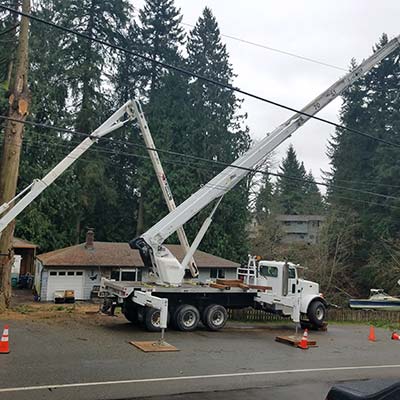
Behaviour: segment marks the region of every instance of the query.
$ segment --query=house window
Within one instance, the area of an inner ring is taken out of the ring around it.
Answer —
[[[65,276],[66,274],[66,272],[65,271],[61,271],[57,274],[60,276]]]
[[[73,271],[68,271],[67,274],[69,276],[74,276],[75,274],[75,272]]]
[[[121,280],[124,281],[136,281],[136,271],[121,271]]]
[[[76,274],[78,276],[82,276],[83,275],[83,271],[77,271]]]
[[[210,277],[211,279],[215,279],[219,278],[220,279],[224,279],[225,277],[225,269],[221,269],[219,268],[213,269],[214,268],[210,269]]]
[[[56,276],[57,274],[57,272],[55,271],[50,271],[50,275],[52,276]]]
[[[140,270],[136,269],[116,269],[118,270],[113,270],[111,273],[111,279],[113,279],[117,281],[141,281],[142,279],[142,274]]]

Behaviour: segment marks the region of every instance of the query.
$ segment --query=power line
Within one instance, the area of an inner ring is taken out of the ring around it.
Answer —
[[[271,47],[266,45],[247,40],[230,35],[220,33],[221,36],[246,44],[281,54],[293,57],[299,59],[317,64],[336,69],[337,70],[348,72],[348,70],[344,68],[331,64],[311,58],[303,56],[290,52]],[[196,26],[191,24],[181,22],[181,24],[189,27],[193,28]]]
[[[335,195],[335,197],[355,202],[371,205],[400,210],[400,207],[395,206],[390,204],[386,204],[374,202],[370,200],[357,199],[343,196],[339,195]],[[150,157],[136,154],[104,149],[100,148],[92,148],[89,150],[94,150],[106,154],[122,155],[124,156],[143,159],[150,160]],[[174,160],[164,159],[163,160],[164,163],[176,165],[183,165],[192,168],[196,170],[201,169],[206,170],[210,170],[211,168],[180,161],[175,159]],[[76,161],[77,160],[82,161],[86,163],[93,163],[93,161],[85,158],[79,157],[72,157],[65,153],[64,157],[71,158]],[[50,146],[65,148],[72,148],[69,144],[50,143]],[[119,164],[107,158],[103,160],[109,162],[113,165],[118,167],[121,171],[126,172]],[[38,143],[28,142],[29,145],[33,147],[42,148],[42,146]],[[290,185],[294,185],[294,182],[289,182]],[[292,177],[284,177],[290,180]],[[212,187],[218,187],[216,186],[209,186]]]
[[[19,23],[16,24],[12,26],[7,29],[4,30],[0,32],[0,36],[2,36],[14,30],[15,29],[19,26]]]
[[[266,98],[241,89],[228,84],[223,83],[214,79],[203,76],[199,74],[174,65],[169,64],[139,53],[111,43],[93,36],[88,35],[60,25],[33,15],[8,7],[4,5],[0,5],[1,8],[13,13],[29,18],[33,20],[63,31],[100,44],[131,55],[160,66],[164,68],[173,70],[187,76],[193,77],[208,83],[239,93],[243,95],[275,106],[307,117],[327,124],[368,138],[390,146],[400,147],[400,144],[393,143],[353,128],[347,127],[329,120],[296,109]]]
[[[394,206],[395,205],[385,204],[379,203],[368,200],[358,199],[356,199],[349,197],[335,194],[334,197],[354,202],[358,202],[370,205],[384,207],[388,207],[393,209],[400,210],[400,207]]]
[[[343,182],[357,184],[363,186],[379,186],[384,187],[395,188],[399,189],[400,187],[400,185],[395,185],[383,183],[382,183],[381,179],[380,181],[374,180],[370,180],[370,179],[362,181],[356,180],[350,180],[340,179],[334,178],[335,181],[339,182]]]
[[[369,200],[362,199],[349,197],[344,196],[335,194],[334,197],[336,198],[340,198],[346,200],[352,201],[353,202],[357,202],[365,204],[383,207],[394,208],[392,209],[400,210],[400,207],[394,205],[381,203],[376,202]],[[288,182],[288,184],[293,186],[295,184],[292,182]],[[327,203],[330,204],[329,199],[328,199]],[[325,197],[326,199],[326,196],[322,196]]]
[[[316,181],[295,177],[286,176],[278,173],[267,172],[263,170],[234,165],[226,162],[195,156],[173,151],[157,148],[152,148],[145,145],[135,144],[129,142],[106,137],[103,137],[98,140],[105,140],[126,145],[129,145],[143,148],[150,151],[155,151],[159,153],[163,153],[175,156],[183,157],[189,159],[213,164],[225,167],[229,167],[246,171],[248,172],[257,173],[279,177],[281,178],[294,180],[302,182],[314,183],[320,186],[324,186],[330,188],[335,188],[354,192],[393,200],[400,200],[400,198],[397,197],[360,189],[343,186],[334,184],[334,185],[324,182]],[[0,118],[3,119],[30,125],[54,130],[86,137],[90,137],[91,135],[64,128],[60,128],[50,125],[28,121],[21,121],[0,114]]]

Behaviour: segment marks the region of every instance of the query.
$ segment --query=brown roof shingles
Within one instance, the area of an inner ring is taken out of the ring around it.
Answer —
[[[85,244],[81,244],[57,250],[36,256],[45,266],[59,267],[73,266],[86,267],[99,266],[122,267],[142,267],[144,266],[138,250],[132,250],[127,243],[105,242],[94,242],[94,249],[86,249]],[[236,268],[240,265],[229,260],[219,257],[197,250],[194,256],[199,268],[205,267],[216,268]],[[167,245],[170,251],[181,261],[184,256],[184,251],[180,245]]]
[[[33,248],[33,249],[38,247],[39,246],[28,241],[18,238],[14,237],[13,240],[13,248]]]

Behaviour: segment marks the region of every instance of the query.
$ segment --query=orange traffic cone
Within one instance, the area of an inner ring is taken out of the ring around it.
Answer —
[[[0,342],[0,354],[2,353],[6,353],[5,354],[10,352],[9,347],[8,326],[9,325],[5,325],[2,336]]]
[[[374,341],[375,343],[376,339],[375,332],[373,324],[372,326],[371,324],[370,329],[368,340],[370,341]]]
[[[400,335],[398,333],[394,332],[393,331],[391,338],[393,340],[400,340]]]
[[[304,333],[300,342],[299,343],[297,347],[303,349],[308,349],[308,329],[305,329]]]

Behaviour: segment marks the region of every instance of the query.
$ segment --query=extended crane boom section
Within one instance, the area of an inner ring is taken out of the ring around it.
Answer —
[[[170,212],[176,209],[176,205],[165,173],[157,151],[155,151],[155,145],[146,120],[140,104],[138,101],[134,101],[133,104],[134,110],[137,120],[138,125],[146,145],[148,149],[149,155],[165,200],[168,208]],[[178,238],[186,253],[189,253],[190,247],[186,234],[183,227],[178,227],[177,232]],[[199,273],[196,263],[192,256],[187,260],[187,264],[193,277],[197,277]]]
[[[8,225],[14,219],[28,206],[49,186],[66,170],[96,142],[102,137],[115,130],[118,129],[134,118],[132,105],[132,101],[128,101],[120,108],[108,119],[85,139],[62,160],[43,178],[34,180],[30,185],[9,201],[0,206],[0,213],[6,212],[0,219],[0,234]],[[20,199],[15,205],[15,201]]]
[[[340,79],[295,115],[278,127],[255,146],[240,157],[230,166],[225,169],[171,212],[138,238],[130,242],[131,247],[139,249],[144,263],[154,270],[164,283],[177,286],[181,284],[184,274],[184,269],[179,262],[162,244],[168,237],[200,211],[216,199],[221,197],[230,190],[255,166],[307,121],[336,98],[359,78],[365,74],[375,65],[385,58],[400,46],[400,35],[389,42],[363,62],[355,69]]]

